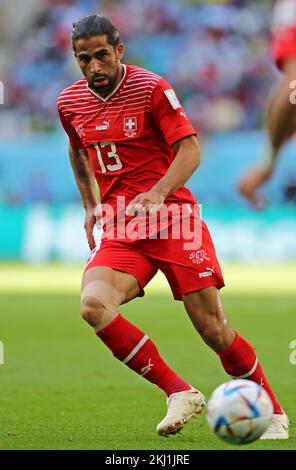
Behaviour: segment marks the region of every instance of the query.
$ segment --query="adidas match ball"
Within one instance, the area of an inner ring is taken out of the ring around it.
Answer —
[[[221,439],[231,444],[242,444],[249,443],[259,438],[265,431],[270,424],[273,412],[273,405],[270,398],[265,390],[255,382],[248,380],[238,379],[224,383],[215,389],[208,402],[206,418],[213,432]]]

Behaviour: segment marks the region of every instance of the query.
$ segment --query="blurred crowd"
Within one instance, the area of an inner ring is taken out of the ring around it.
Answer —
[[[79,78],[80,74],[71,50],[70,37],[72,24],[78,17],[96,12],[109,16],[117,26],[126,45],[125,61],[146,67],[162,75],[173,85],[192,121],[202,134],[257,128],[261,126],[268,90],[274,82],[276,72],[269,54],[269,30],[272,2],[268,0],[256,1],[237,0],[215,2],[192,0],[152,0],[146,1],[130,0],[43,0],[39,4],[38,13],[31,16],[21,36],[9,51],[9,60],[4,61],[0,79],[5,83],[5,104],[1,106],[1,119],[0,136],[12,136],[54,130],[58,125],[56,110],[56,99],[61,90]],[[10,1],[0,0],[2,10],[10,8]]]

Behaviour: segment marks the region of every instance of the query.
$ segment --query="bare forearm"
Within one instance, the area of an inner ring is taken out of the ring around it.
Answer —
[[[126,214],[130,216],[136,215],[143,210],[151,212],[158,210],[163,203],[166,197],[171,195],[186,183],[195,170],[197,169],[200,163],[200,149],[196,137],[191,136],[178,141],[173,147],[176,152],[175,158],[165,175],[148,191],[138,194],[129,204],[126,210]]]
[[[154,187],[154,189],[160,192],[164,198],[171,195],[186,183],[194,172],[198,167],[200,163],[200,148],[197,140],[194,136],[190,138],[186,139],[177,144],[175,148],[177,152],[176,156],[169,168],[167,172],[158,182]]]
[[[70,161],[73,171],[78,188],[85,208],[94,207],[98,204],[96,189],[96,184],[94,175],[89,163],[88,156],[84,150],[76,150],[69,147],[69,155]]]
[[[279,85],[269,106],[267,117],[267,130],[269,134],[271,149],[271,159],[273,164],[277,157],[279,151],[282,146],[293,134],[295,130],[296,110],[296,105],[291,103],[290,96],[292,91],[290,87],[290,82],[296,78],[296,62],[294,61],[288,65],[287,63],[286,76]]]

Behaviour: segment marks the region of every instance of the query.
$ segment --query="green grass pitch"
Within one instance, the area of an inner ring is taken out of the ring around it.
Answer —
[[[224,272],[228,287],[223,290],[223,302],[233,327],[253,343],[269,380],[292,421],[289,441],[260,441],[244,446],[230,446],[220,441],[209,430],[204,414],[188,424],[180,435],[164,438],[156,435],[155,428],[166,412],[164,393],[117,361],[79,317],[79,287],[82,267],[63,267],[56,265],[33,267],[18,265],[1,265],[0,270],[0,339],[4,345],[5,364],[0,366],[0,449],[148,449],[163,450],[222,449],[296,449],[296,366],[289,361],[291,340],[296,340],[296,265],[253,266],[225,265]],[[181,303],[173,301],[162,279],[157,277],[143,299],[137,299],[121,309],[122,313],[146,332],[155,342],[166,360],[178,373],[208,396],[216,386],[229,379],[223,371],[215,354],[203,344],[191,325]]]

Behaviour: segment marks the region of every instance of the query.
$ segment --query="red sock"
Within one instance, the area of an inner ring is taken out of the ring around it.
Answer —
[[[220,359],[226,372],[234,378],[251,380],[262,386],[266,391],[272,400],[275,414],[283,414],[283,411],[266,379],[253,347],[236,332],[235,331],[236,336],[233,342],[227,350],[219,354]]]
[[[170,369],[162,359],[155,345],[144,333],[131,323],[125,319],[119,314],[113,321],[97,332],[96,334],[112,352],[115,357],[124,363],[131,369],[149,381],[159,386],[168,396],[173,393],[188,390],[192,388],[185,382],[171,369]]]

